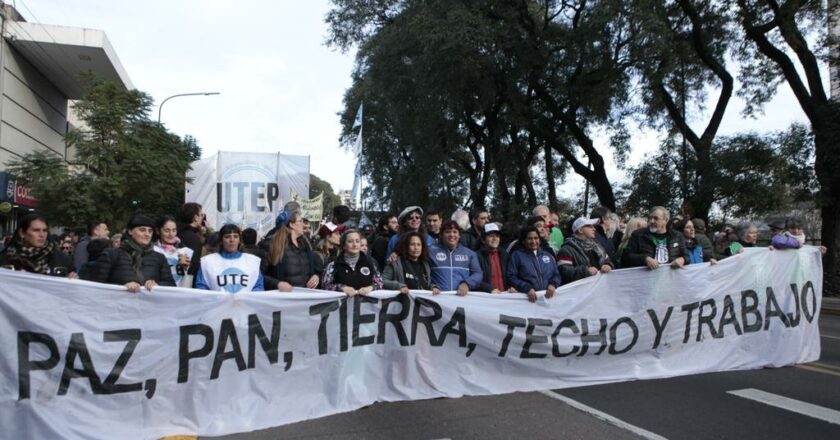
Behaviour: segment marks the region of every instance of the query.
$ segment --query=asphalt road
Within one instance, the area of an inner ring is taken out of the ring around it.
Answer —
[[[541,393],[516,393],[506,395],[376,404],[356,411],[260,431],[221,437],[225,439],[249,440],[282,438],[287,439],[541,439],[571,438],[576,439],[628,439],[633,438],[666,439],[840,439],[840,316],[824,315],[820,317],[822,351],[820,361],[792,367],[708,374],[549,391]],[[778,407],[754,400],[756,398],[780,402]]]

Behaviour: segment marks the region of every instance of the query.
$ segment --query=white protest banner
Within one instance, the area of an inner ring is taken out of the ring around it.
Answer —
[[[274,226],[277,213],[290,199],[285,196],[293,190],[305,194],[309,194],[309,157],[269,153],[245,153],[221,151],[214,155],[192,163],[192,169],[187,173],[187,177],[192,179],[192,183],[186,183],[185,201],[200,203],[206,215],[209,225],[216,229],[227,223],[232,223],[244,228],[250,227],[256,229],[262,236]]]
[[[298,202],[300,205],[303,218],[318,222],[323,218],[323,197],[324,193],[322,192],[317,196],[311,199],[305,198],[293,190],[290,193],[291,200]]]
[[[356,409],[374,402],[539,390],[728,370],[776,367],[817,360],[820,353],[818,320],[822,291],[821,254],[811,247],[797,251],[749,250],[715,265],[695,265],[680,269],[630,269],[599,275],[559,288],[552,299],[529,303],[523,294],[405,295],[382,291],[354,299],[324,291],[268,292],[229,294],[170,288],[130,295],[124,288],[0,270],[0,339],[7,352],[0,361],[0,419],[6,438],[152,438],[176,434],[218,435],[260,429]]]

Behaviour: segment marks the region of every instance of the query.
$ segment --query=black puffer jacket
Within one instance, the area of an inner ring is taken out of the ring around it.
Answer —
[[[154,280],[159,286],[175,286],[170,269],[165,257],[160,253],[152,251],[143,255],[139,273],[135,272],[132,266],[131,256],[124,250],[117,248],[111,248],[102,253],[91,269],[89,276],[89,281],[118,285],[123,285],[129,282],[136,282],[142,285],[148,280]]]
[[[323,271],[323,266],[321,258],[315,254],[307,240],[302,237],[299,239],[300,247],[296,247],[290,242],[286,247],[282,259],[277,265],[269,264],[263,272],[263,275],[273,283],[275,279],[278,283],[284,281],[296,287],[306,287],[306,284],[313,274],[320,277]],[[266,290],[272,290],[277,288],[277,285],[271,286],[266,285]]]
[[[633,267],[641,267],[646,266],[646,257],[656,258],[656,246],[653,241],[653,234],[647,227],[633,232],[622,254],[622,267],[626,268]],[[666,244],[669,255],[669,263],[680,257],[686,258],[685,240],[682,234],[674,231],[668,231],[665,233],[666,239]]]

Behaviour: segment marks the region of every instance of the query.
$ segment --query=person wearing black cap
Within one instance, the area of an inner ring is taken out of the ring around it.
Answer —
[[[485,223],[482,239],[483,244],[478,253],[480,267],[483,273],[483,279],[476,290],[492,293],[500,293],[508,290],[509,285],[506,279],[506,275],[505,271],[508,263],[508,255],[506,251],[501,248],[501,231],[498,224],[494,223]],[[516,291],[512,287],[510,291]]]
[[[149,291],[157,285],[168,286],[175,286],[169,265],[163,255],[153,250],[152,238],[156,221],[151,216],[144,214],[135,214],[127,225],[127,234],[121,241],[120,248],[110,249],[100,255],[91,271],[90,280],[98,282],[125,286],[131,292],[135,293],[145,286]]]

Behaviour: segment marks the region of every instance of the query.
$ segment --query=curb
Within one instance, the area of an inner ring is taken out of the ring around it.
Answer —
[[[821,313],[833,315],[840,315],[840,298],[832,297],[824,297],[822,303]]]

